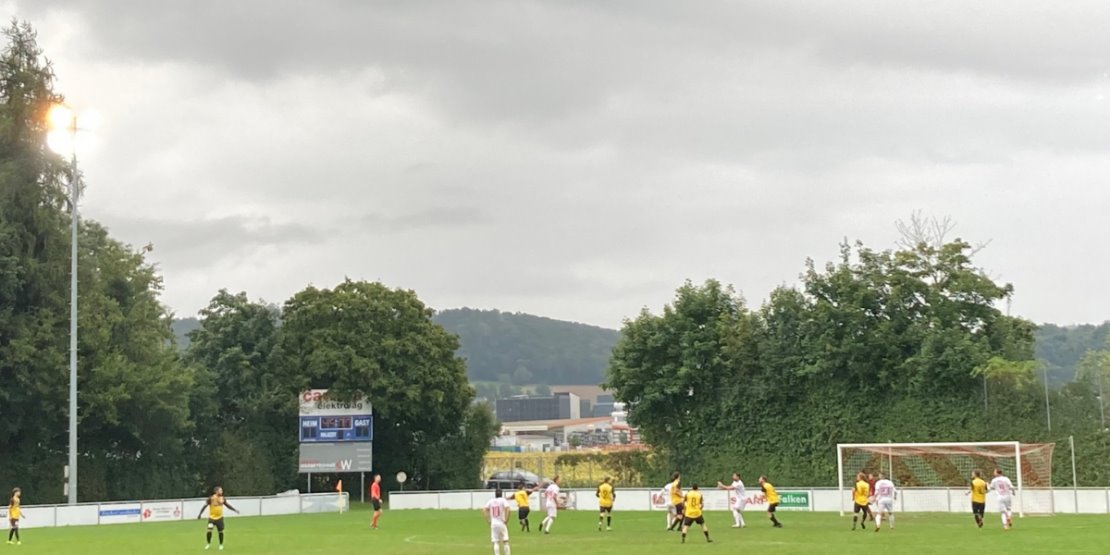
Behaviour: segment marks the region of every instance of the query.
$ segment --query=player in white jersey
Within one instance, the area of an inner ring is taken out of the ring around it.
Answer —
[[[491,540],[493,545],[493,555],[501,555],[503,546],[504,555],[511,555],[507,522],[510,509],[510,505],[504,497],[501,489],[497,487],[495,497],[487,502],[482,511],[483,516],[490,525]]]
[[[666,504],[667,511],[666,514],[666,523],[665,528],[670,531],[675,515],[675,506],[671,501],[671,490],[673,486],[673,482],[667,482],[656,496]]]
[[[558,505],[558,500],[560,491],[559,484],[560,479],[559,476],[554,476],[551,483],[545,490],[544,495],[544,501],[547,511],[547,515],[541,523],[541,528],[545,534],[549,534],[552,525],[557,517]]]
[[[747,504],[746,491],[745,487],[738,473],[733,473],[732,478],[732,484],[728,485],[718,482],[718,488],[730,491],[729,495],[730,499],[730,508],[734,517],[734,523],[733,528],[740,528],[747,527],[742,515],[742,511]]]
[[[1008,477],[1004,476],[1001,469],[994,470],[994,477],[989,485],[989,490],[997,491],[1002,522],[1004,530],[1009,530],[1012,526],[1012,497],[1014,493],[1014,487],[1011,481]]]
[[[887,516],[889,520],[889,527],[893,530],[895,525],[894,512],[894,502],[897,496],[897,492],[893,482],[886,477],[883,473],[879,473],[878,478],[873,488],[874,494],[874,501],[878,508],[874,513],[875,531],[880,532],[883,515]]]

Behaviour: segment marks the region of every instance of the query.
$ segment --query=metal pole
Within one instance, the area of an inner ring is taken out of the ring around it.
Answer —
[[[1077,477],[1075,456],[1075,452],[1074,435],[1069,436],[1069,443],[1071,450],[1071,459],[1073,479],[1073,492],[1075,512],[1078,515],[1078,506]]]
[[[77,276],[78,262],[78,216],[77,157],[74,149],[71,159],[70,191],[71,199],[71,251],[70,350],[69,417],[69,454],[68,503],[74,506],[77,502],[77,357],[78,280]],[[72,128],[74,147],[76,142],[76,120],[74,119]]]
[[[365,503],[365,496],[366,492],[365,481],[365,472],[360,472],[360,490],[361,494],[360,501],[361,503]]]
[[[1048,382],[1047,369],[1046,367],[1043,369],[1044,381],[1045,401],[1046,405],[1046,418],[1047,428],[1050,433],[1052,429],[1051,426],[1051,412],[1049,398],[1049,389]]]
[[[307,493],[311,494],[312,492],[312,488],[311,479],[312,475],[311,473],[307,473]]]
[[[1105,410],[1103,392],[1103,379],[1101,366],[1099,367],[1098,382],[1099,399],[1100,409],[1100,419],[1102,430],[1106,431]]]

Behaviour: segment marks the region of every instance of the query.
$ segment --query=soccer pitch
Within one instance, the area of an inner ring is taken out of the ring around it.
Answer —
[[[831,513],[779,512],[784,529],[772,529],[763,513],[746,512],[746,529],[731,529],[731,515],[723,512],[707,512],[713,543],[708,545],[695,525],[683,546],[678,533],[663,531],[664,516],[658,512],[621,513],[617,507],[611,532],[598,532],[596,513],[562,510],[550,536],[537,532],[542,515],[533,512],[532,533],[523,533],[510,521],[511,544],[514,555],[567,555],[598,554],[672,555],[680,552],[733,553],[739,550],[763,554],[840,554],[852,552],[944,554],[976,552],[1007,554],[1062,553],[1104,553],[1107,527],[1106,516],[1068,516],[1015,518],[1014,530],[1003,532],[996,513],[989,513],[984,529],[976,528],[970,514],[898,514],[896,530],[883,529],[881,533],[850,531],[852,519]],[[351,513],[235,518],[228,520],[225,554],[403,554],[407,555],[490,554],[489,529],[478,511],[385,511],[379,531],[368,530],[370,512],[360,509]],[[0,545],[1,552],[21,555],[73,553],[113,555],[203,553],[205,520],[167,523],[59,528],[24,529],[22,546]],[[217,552],[215,537],[211,553]]]

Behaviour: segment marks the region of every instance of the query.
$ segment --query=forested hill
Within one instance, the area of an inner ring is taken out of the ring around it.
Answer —
[[[594,385],[602,383],[612,348],[620,335],[617,331],[583,324],[518,313],[462,308],[441,311],[433,319],[459,337],[461,344],[460,355],[467,359],[468,375],[472,381],[494,381],[517,384]]]
[[[1065,327],[1052,324],[1046,324],[1039,326],[1035,334],[1035,344],[1036,358],[1044,364],[1051,384],[1060,385],[1073,381],[1080,361],[1088,351],[1094,351],[1108,348],[1108,333],[1110,333],[1110,321],[1097,325],[1089,324]]]
[[[620,333],[609,329],[525,314],[464,308],[441,311],[434,319],[451,332],[460,336],[462,347],[459,353],[468,359],[468,375],[471,380],[520,384],[543,383],[554,385],[597,384],[602,382],[610,352]],[[1097,325],[1060,326],[1053,324],[1042,324],[1035,332],[1036,357],[1047,369],[1050,381],[1055,386],[1073,381],[1081,358],[1089,351],[1107,348],[1110,322]],[[200,326],[196,318],[174,319],[173,326],[180,348],[185,349],[190,344],[185,334]]]

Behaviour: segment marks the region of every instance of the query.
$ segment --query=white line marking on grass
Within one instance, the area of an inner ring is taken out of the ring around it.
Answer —
[[[405,537],[403,541],[406,543],[422,545],[441,546],[473,547],[480,547],[486,544],[460,543],[446,542],[426,541],[416,540],[421,536],[417,535]]]

